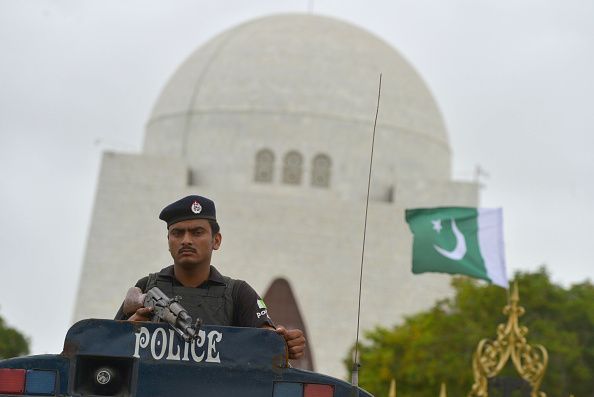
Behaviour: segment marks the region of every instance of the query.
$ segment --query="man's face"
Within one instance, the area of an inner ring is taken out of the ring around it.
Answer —
[[[176,223],[170,226],[168,230],[168,243],[170,252],[175,264],[187,269],[192,269],[204,264],[209,265],[211,259],[212,251],[218,249],[221,243],[221,233],[216,233],[213,237],[209,222],[205,219],[193,219]]]

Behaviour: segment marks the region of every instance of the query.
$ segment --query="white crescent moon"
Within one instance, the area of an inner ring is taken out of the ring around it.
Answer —
[[[467,252],[467,248],[465,238],[458,228],[454,220],[455,219],[451,219],[452,230],[456,238],[456,245],[453,251],[448,251],[434,244],[434,248],[443,256],[453,260],[459,260],[463,258]]]

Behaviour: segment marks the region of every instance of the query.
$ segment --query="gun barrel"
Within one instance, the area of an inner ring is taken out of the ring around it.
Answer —
[[[181,334],[186,341],[191,341],[196,338],[198,334],[197,330],[201,322],[198,319],[194,325],[192,318],[178,301],[176,297],[172,299],[168,297],[157,287],[152,287],[146,294],[144,301],[144,307],[154,307],[154,314],[153,321],[163,321],[169,323],[177,332]]]

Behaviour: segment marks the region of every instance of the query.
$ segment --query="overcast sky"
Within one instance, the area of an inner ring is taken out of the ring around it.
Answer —
[[[142,148],[144,127],[158,94],[174,71],[199,45],[222,31],[249,19],[274,13],[307,12],[336,17],[371,31],[392,45],[419,71],[434,95],[446,121],[454,160],[453,176],[460,180],[472,180],[477,164],[489,174],[482,178],[481,206],[504,208],[508,271],[533,270],[545,263],[555,281],[566,285],[594,278],[591,230],[593,226],[594,176],[593,136],[594,116],[594,3],[590,0],[390,0],[378,1],[324,0],[312,1],[256,0],[185,1],[181,0],[88,1],[84,0],[0,0],[0,316],[31,338],[33,353],[59,353],[71,319],[97,182],[101,153],[105,150],[137,152]]]

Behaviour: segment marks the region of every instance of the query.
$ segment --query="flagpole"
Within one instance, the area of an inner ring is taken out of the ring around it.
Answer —
[[[351,382],[354,387],[358,387],[358,373],[360,365],[358,352],[359,342],[360,318],[361,306],[362,284],[364,257],[366,237],[366,232],[368,213],[368,208],[370,192],[370,185],[372,170],[374,148],[377,120],[379,109],[380,99],[381,93],[382,73],[380,73],[375,117],[373,129],[371,149],[369,170],[367,191],[364,224],[362,250],[360,269],[358,302],[357,323],[355,351],[352,373],[352,377]]]

